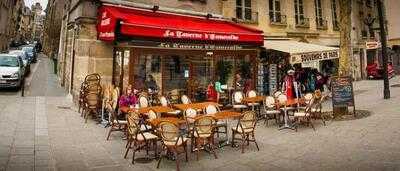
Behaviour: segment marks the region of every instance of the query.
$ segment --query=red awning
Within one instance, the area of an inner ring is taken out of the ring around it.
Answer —
[[[226,20],[210,19],[206,19],[206,17],[198,17],[175,14],[160,12],[154,12],[150,10],[138,9],[108,5],[103,5],[99,10],[99,22],[97,27],[98,35],[98,39],[106,41],[111,41],[115,40],[115,33],[117,26],[117,22],[121,23],[119,30],[122,35],[144,38],[169,39],[184,40],[209,41],[222,42],[226,42],[238,44],[242,44],[263,45],[264,39],[262,31],[246,27]]]

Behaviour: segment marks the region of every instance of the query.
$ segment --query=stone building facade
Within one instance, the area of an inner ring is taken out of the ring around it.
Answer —
[[[386,0],[385,6],[386,8],[386,15],[388,23],[387,28],[388,26],[388,46],[391,47],[392,51],[392,58],[391,60],[394,67],[397,72],[395,73],[399,74],[400,72],[400,21],[398,17],[400,13],[399,11],[400,7],[400,5],[399,1],[395,0]]]
[[[46,18],[44,22],[43,44],[43,50],[46,55],[50,57],[56,57],[57,54],[58,56],[61,27],[63,14],[63,12],[66,1],[62,0],[49,0],[45,12],[46,10]]]
[[[146,0],[99,0],[95,1],[85,0],[68,0],[64,6],[58,57],[58,74],[61,83],[70,93],[76,99],[81,84],[87,74],[94,73],[99,73],[102,77],[103,83],[108,83],[112,81],[114,47],[113,43],[98,40],[96,27],[98,14],[97,10],[102,3],[149,8],[156,6],[165,10],[169,10],[181,13],[200,13],[205,14],[209,13],[213,16],[223,17],[264,31],[266,39],[290,39],[298,41],[327,46],[339,47],[339,28],[338,24],[339,18],[339,0],[218,0],[154,0],[150,1]],[[365,72],[367,51],[365,46],[367,42],[378,38],[376,31],[368,31],[368,26],[364,22],[369,16],[374,18],[376,14],[376,7],[374,1],[362,0],[353,0],[352,15],[353,27],[352,40],[354,56],[351,60],[352,64],[353,75],[355,79],[359,79],[363,78],[363,72]],[[372,25],[377,24],[374,20]]]
[[[4,51],[7,49],[8,49],[9,40],[9,36],[10,28],[6,26],[8,26],[10,15],[10,11],[12,7],[12,2],[11,0],[8,0],[4,1],[0,1],[0,51]]]
[[[238,21],[253,27],[263,30],[267,38],[291,38],[300,41],[329,46],[339,46],[339,37],[337,21],[338,21],[337,17],[338,11],[337,6],[330,0],[305,0],[301,1],[293,0],[227,0],[223,2],[223,15],[226,17],[239,19]],[[322,13],[319,17],[321,22],[317,22],[317,18],[315,10],[315,2],[321,2],[320,6]],[[301,18],[296,19],[297,14],[296,14],[295,9],[296,5],[301,7],[303,11],[301,14]],[[333,17],[333,4],[335,7],[336,18]],[[242,10],[242,3],[245,10]],[[296,4],[302,1],[302,4]]]
[[[339,28],[338,24],[339,18],[339,0],[258,0],[227,0],[223,2],[223,16],[234,18],[239,22],[255,27],[264,31],[266,38],[290,38],[299,41],[328,46],[339,46]],[[351,35],[353,56],[350,60],[352,77],[358,80],[367,78],[366,69],[367,65],[380,57],[380,47],[367,47],[367,44],[380,44],[378,15],[376,0],[352,0],[352,31]],[[389,45],[391,46],[400,44],[399,36],[399,20],[397,18],[400,3],[395,0],[385,0],[387,11],[388,29],[389,33],[388,35]],[[296,8],[301,8],[304,12],[302,13],[296,12]],[[300,16],[304,17],[304,22],[299,22]]]
[[[68,0],[65,5],[61,31],[61,35],[58,58],[58,74],[61,84],[73,97],[76,100],[80,86],[87,74],[98,73],[102,76],[102,84],[110,83],[112,79],[113,63],[113,53],[114,47],[113,43],[104,42],[97,39],[97,33],[96,29],[97,19],[97,11],[99,6],[103,3],[119,4],[125,6],[132,6],[151,7],[156,6],[168,10],[173,10],[179,13],[204,13],[202,14],[212,13],[218,15],[222,14],[222,1],[186,0],[156,0],[152,1],[144,0],[99,0],[95,1],[87,0]]]
[[[22,0],[3,0],[1,1],[0,2],[0,51],[4,51],[7,50],[9,45],[11,41],[19,41],[19,33],[21,17],[22,11],[25,6],[24,5],[24,1]]]
[[[44,26],[44,22],[45,16],[43,13],[43,9],[39,2],[31,6],[33,20],[32,25],[32,36],[33,40],[38,41],[39,41],[42,39]]]
[[[227,0],[223,1],[223,16],[230,18],[238,22],[264,31],[265,39],[270,41],[264,45],[268,50],[268,43],[274,43],[278,40],[287,40],[320,45],[327,47],[339,47],[340,38],[338,25],[339,7],[338,0]],[[336,73],[338,66],[338,59],[333,59],[329,60],[317,60],[309,62],[305,62],[298,65],[319,70],[319,71],[328,75],[332,73]],[[290,59],[289,55],[284,57],[280,54],[267,55],[267,58],[279,58],[283,60]],[[281,42],[278,46],[284,46]]]
[[[31,36],[32,29],[31,24],[33,20],[31,11],[29,7],[24,6],[23,10],[22,8],[21,18],[19,26],[20,26],[18,31],[20,36],[20,39],[23,41],[31,41],[32,39],[32,34]]]

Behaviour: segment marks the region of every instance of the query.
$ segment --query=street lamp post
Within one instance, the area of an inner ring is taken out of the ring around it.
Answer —
[[[381,40],[382,48],[382,52],[383,70],[384,90],[384,99],[389,99],[390,97],[389,81],[388,74],[388,69],[387,42],[385,25],[386,19],[385,19],[383,3],[382,0],[377,0],[378,13],[379,17],[380,36]]]

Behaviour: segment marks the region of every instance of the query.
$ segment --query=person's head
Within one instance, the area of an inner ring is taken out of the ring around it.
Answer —
[[[212,79],[210,80],[208,85],[211,86],[215,85],[214,84],[214,80]]]
[[[132,95],[133,93],[132,87],[130,86],[129,85],[126,89],[126,93],[125,91],[126,95]]]
[[[291,69],[287,71],[287,74],[291,76],[293,76],[295,73],[295,71]]]
[[[240,73],[238,73],[235,75],[236,79],[241,79],[241,77]]]

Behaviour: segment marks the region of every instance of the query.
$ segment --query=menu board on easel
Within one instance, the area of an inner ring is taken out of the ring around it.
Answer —
[[[353,87],[352,78],[350,77],[333,77],[331,81],[332,100],[332,104],[334,108],[337,107],[347,107],[351,106],[354,107],[354,112],[355,110],[354,94]]]

